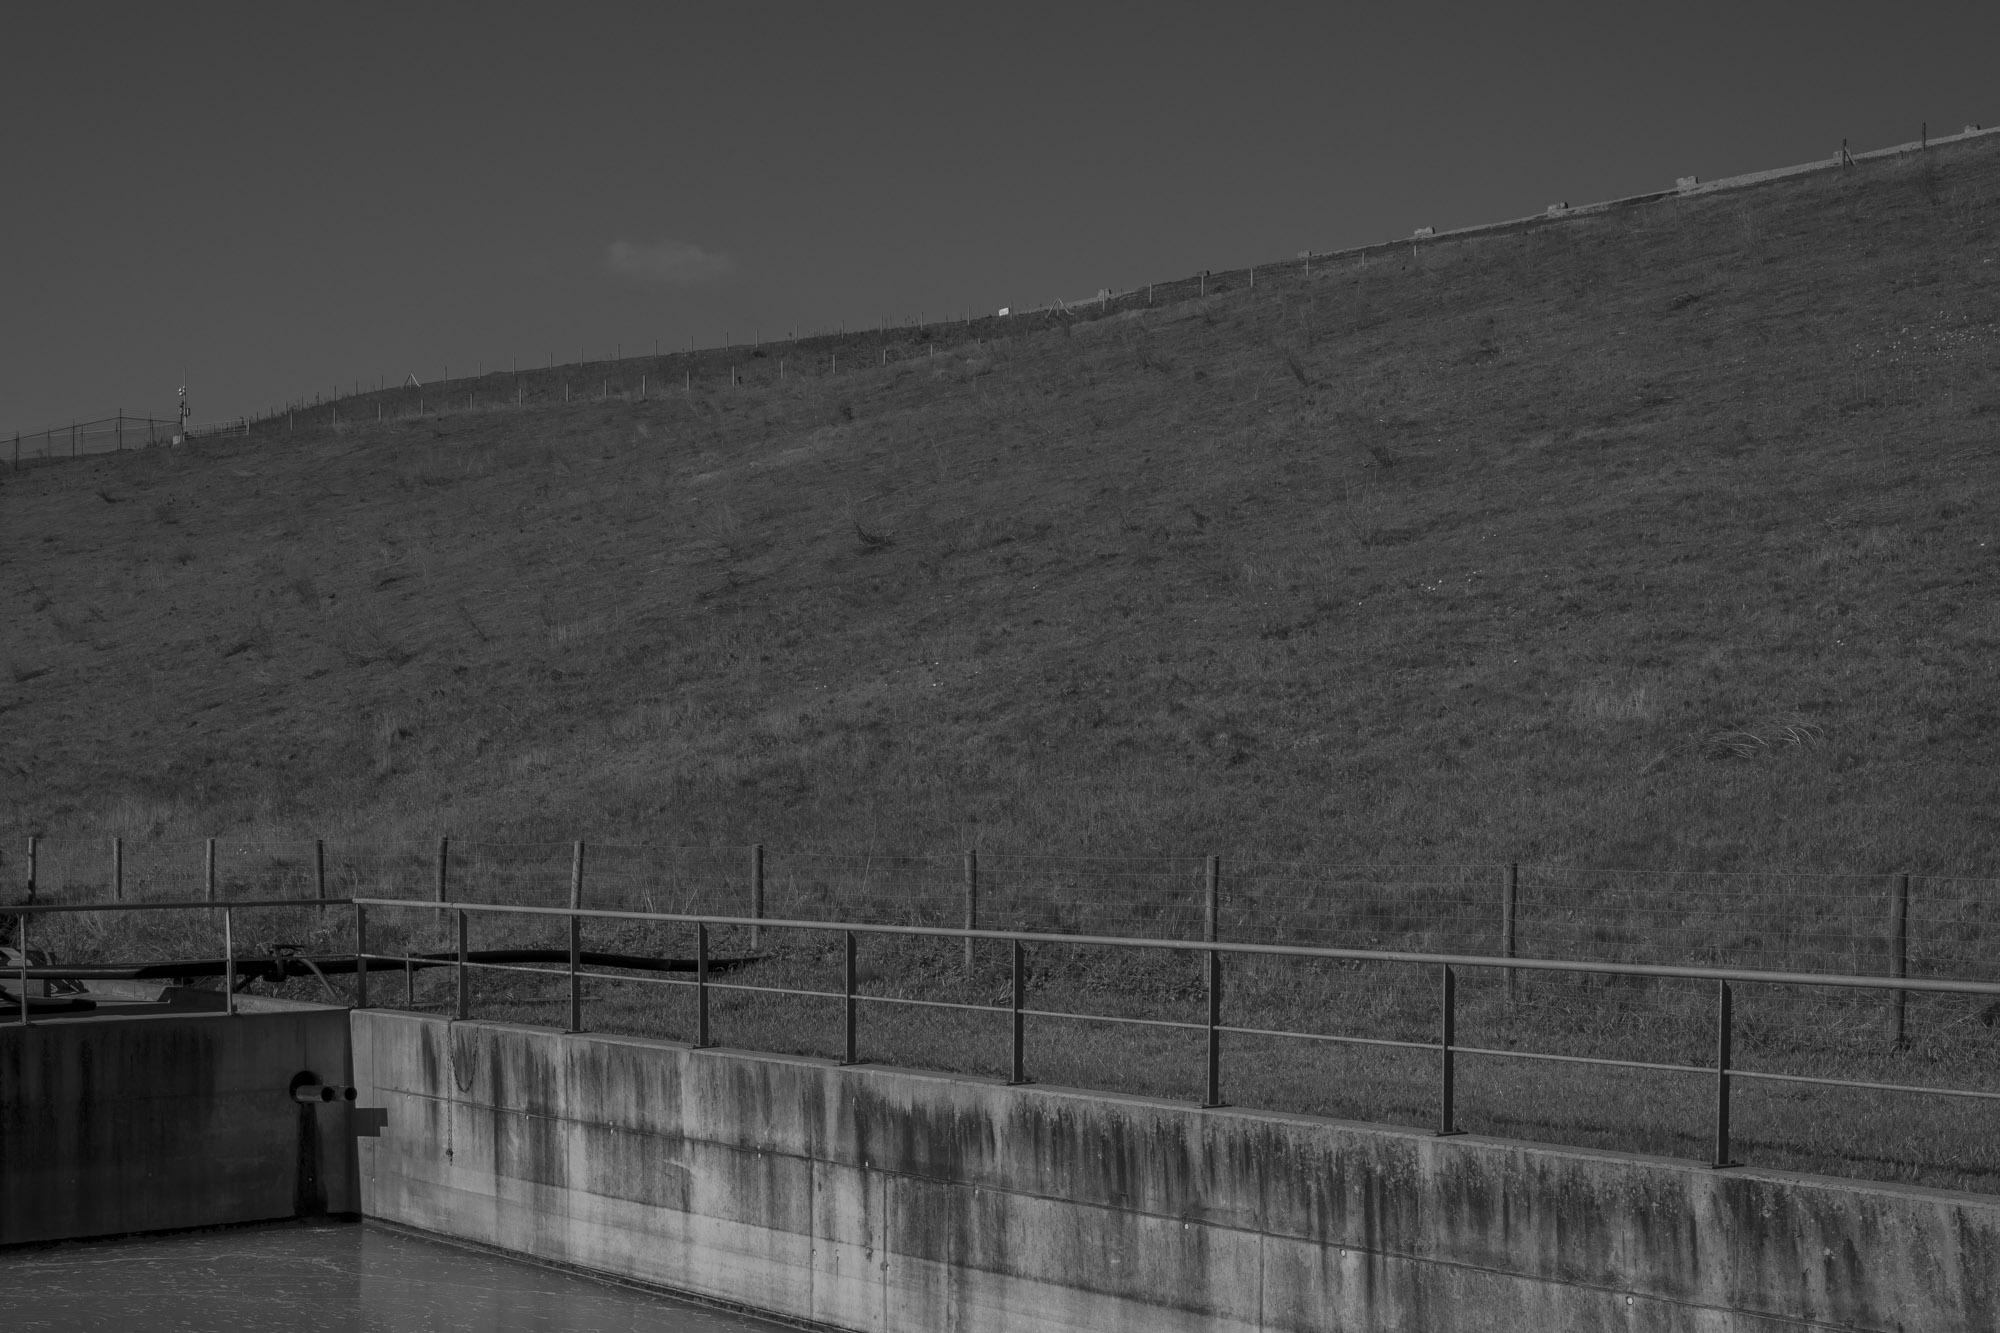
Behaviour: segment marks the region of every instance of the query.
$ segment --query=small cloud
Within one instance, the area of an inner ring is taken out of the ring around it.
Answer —
[[[610,243],[606,251],[606,268],[614,276],[630,281],[654,285],[689,287],[725,281],[735,274],[734,260],[726,252],[710,252],[696,245],[668,238],[662,238],[654,242],[636,243],[620,240]]]

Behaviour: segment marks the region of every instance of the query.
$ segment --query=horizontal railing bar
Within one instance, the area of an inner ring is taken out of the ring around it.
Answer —
[[[1986,1091],[1935,1086],[1894,1084],[1755,1071],[1733,1067],[1729,1070],[1731,1077],[1874,1090],[1967,1097],[1979,1099],[2000,1100],[2000,1091]]]
[[[1730,981],[1751,984],[1818,986],[2000,996],[2000,983],[1819,973],[1797,973],[1709,967],[1579,961],[1247,943],[1235,943],[979,929],[644,912],[627,910],[432,902],[404,899],[355,898],[348,901],[357,906],[450,912],[459,911],[614,920],[629,920],[766,929],[787,929],[978,940],[1115,948],[1147,948],[1198,954],[1207,952],[1352,961],[1585,974]]]
[[[1713,1075],[1716,1071],[1712,1066],[1691,1066],[1542,1052],[1514,1050],[1502,1050],[1455,1045],[1453,1049],[1460,1054],[1554,1062],[1650,1070],[1654,1071]],[[1733,1075],[1737,1072],[1732,1066],[1729,1072]]]
[[[267,900],[239,900],[227,899],[166,902],[98,902],[63,904],[0,905],[0,916],[22,916],[64,912],[180,910],[199,909],[209,910],[259,908],[314,908],[348,904],[352,899],[322,899],[314,897]]]
[[[1219,1025],[1216,1031],[1240,1035],[1250,1035],[1323,1041],[1347,1044],[1390,1047],[1434,1052],[1441,1049],[1438,1042],[1362,1037],[1343,1034],[1312,1033],[1283,1030],[1272,1030]]]
[[[1084,1014],[1062,1011],[1046,1011],[1024,1008],[1021,1012],[1028,1017],[1159,1027],[1207,1032],[1207,1025],[1202,1023],[1102,1014]],[[1012,1013],[1011,1009],[999,1009],[995,1012]]]

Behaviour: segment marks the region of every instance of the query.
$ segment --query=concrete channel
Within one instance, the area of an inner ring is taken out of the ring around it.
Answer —
[[[168,1000],[0,1028],[0,1243],[165,1230],[292,1216],[356,1214],[525,1257],[842,1330],[1352,1330],[1950,1330],[1989,1327],[2000,1304],[2000,1201],[1976,1195],[1589,1151],[954,1076],[500,1023],[244,998],[233,1016],[178,1007]]]

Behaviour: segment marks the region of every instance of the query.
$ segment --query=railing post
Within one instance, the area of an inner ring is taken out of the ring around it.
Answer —
[[[764,845],[760,842],[750,845],[750,916],[754,919],[762,919],[765,913],[765,868]],[[750,932],[750,946],[753,951],[762,947],[762,928],[753,926]]]
[[[1020,1085],[1030,1082],[1025,1072],[1024,1027],[1024,1014],[1026,987],[1026,956],[1024,942],[1017,937],[1012,942],[1011,1031],[1011,1059],[1009,1085]]]
[[[1890,926],[1890,976],[1900,979],[1908,976],[1908,923],[1911,875],[1903,874],[1897,877],[1892,904]],[[1892,993],[1893,1045],[1899,1050],[1907,1044],[1906,1028],[1908,992],[1898,989]]]
[[[1731,1159],[1730,1106],[1730,1071],[1732,1066],[1733,998],[1731,983],[1721,980],[1718,984],[1716,1024],[1716,1090],[1714,1143],[1712,1167],[1723,1168],[1735,1165]]]
[[[115,835],[112,839],[112,901],[122,901],[122,883],[123,875],[122,838]]]
[[[582,907],[583,887],[584,843],[579,839],[574,845],[568,921],[570,1032],[582,1032],[582,999],[580,973],[581,938],[581,918],[576,914]]]
[[[695,1047],[706,1048],[711,1045],[709,991],[708,985],[709,965],[709,939],[707,922],[699,922],[697,926],[697,1019]]]
[[[1222,957],[1219,951],[1212,950],[1207,953],[1206,1038],[1206,1084],[1204,1108],[1213,1108],[1225,1105],[1221,1095],[1220,1058],[1220,1023],[1223,984]]]
[[[470,998],[469,981],[469,948],[468,913],[461,909],[457,914],[456,1004],[455,1017],[459,1020],[469,1019]]]
[[[1454,967],[1447,964],[1442,967],[1441,990],[1440,1057],[1440,1112],[1438,1136],[1451,1136],[1459,1133],[1455,1123],[1455,1040],[1456,1018],[1456,976]]]
[[[1505,869],[1502,890],[1501,956],[1510,959],[1516,957],[1517,940],[1518,862],[1510,862]],[[1506,999],[1510,1005],[1516,998],[1517,970],[1509,967],[1506,971]]]
[[[316,896],[320,904],[320,909],[323,915],[326,901],[325,860],[325,846],[324,839],[315,839],[315,882]]]
[[[31,1023],[28,970],[29,964],[29,916],[23,915],[18,918],[17,942],[20,952],[19,1000],[20,1020],[24,1027]]]
[[[368,981],[368,965],[366,919],[366,907],[358,903],[354,905],[355,919],[356,985],[356,1008],[369,1008]]]
[[[841,1065],[853,1065],[857,1063],[857,952],[855,932],[844,931],[844,960],[843,975],[844,997],[843,1032],[843,1053]]]
[[[411,1010],[415,1009],[414,996],[414,963],[413,956],[406,946],[405,955],[405,1008]]]
[[[978,869],[976,849],[968,849],[964,856],[964,923],[967,930],[978,930]],[[963,954],[964,970],[968,976],[973,975],[975,964],[975,941],[969,936],[963,940]]]
[[[206,898],[210,903],[217,901],[216,854],[216,841],[212,837],[205,840],[205,886]]]
[[[34,902],[38,886],[38,837],[30,834],[27,841],[26,876],[26,891],[27,901]]]
[[[448,901],[447,885],[449,836],[440,836],[437,849],[436,869],[435,901],[441,904]]]
[[[233,909],[224,905],[223,918],[225,937],[225,991],[226,995],[225,1014],[234,1015],[236,1011],[236,971],[233,938]]]

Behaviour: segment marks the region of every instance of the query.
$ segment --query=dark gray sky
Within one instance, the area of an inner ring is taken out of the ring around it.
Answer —
[[[31,429],[113,411],[169,410],[185,364],[197,419],[222,418],[355,382],[525,363],[664,348],[1033,302],[1345,246],[1671,186],[1682,173],[1706,178],[1829,156],[1847,136],[1858,150],[2000,120],[2000,5],[1791,3],[1306,5],[1036,4],[17,6],[0,19],[0,430]]]

